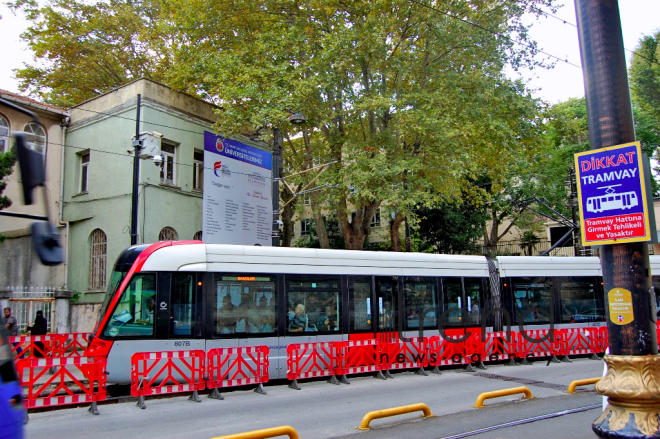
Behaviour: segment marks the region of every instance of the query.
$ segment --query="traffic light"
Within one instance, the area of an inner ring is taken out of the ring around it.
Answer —
[[[27,144],[27,134],[19,131],[15,134],[15,142],[22,184],[24,201],[25,205],[31,205],[33,202],[32,192],[35,187],[45,185],[45,173],[43,155],[29,147]]]

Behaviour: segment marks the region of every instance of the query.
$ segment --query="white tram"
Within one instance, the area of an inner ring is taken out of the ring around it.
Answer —
[[[418,336],[421,325],[425,336],[439,335],[439,326],[449,335],[462,334],[469,328],[485,327],[491,331],[494,320],[492,308],[504,308],[514,329],[521,324],[526,328],[593,326],[603,325],[605,320],[600,264],[597,258],[543,257],[498,257],[495,266],[482,256],[472,256],[222,245],[205,244],[198,241],[165,242],[128,248],[118,258],[108,286],[108,291],[88,348],[88,354],[108,357],[108,383],[130,383],[130,360],[133,353],[266,345],[270,348],[269,373],[270,379],[287,378],[287,345],[297,343],[381,338],[393,339],[399,327],[405,336]]]

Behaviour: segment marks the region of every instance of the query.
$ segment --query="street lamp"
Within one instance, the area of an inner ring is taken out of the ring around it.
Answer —
[[[282,223],[279,217],[279,184],[281,160],[281,133],[279,127],[276,126],[272,128],[273,134],[273,153],[272,176],[272,203],[273,213],[272,236],[272,247],[280,247],[280,226]],[[295,125],[299,125],[304,123],[307,121],[304,115],[300,113],[294,113],[290,111],[288,118],[289,122]]]

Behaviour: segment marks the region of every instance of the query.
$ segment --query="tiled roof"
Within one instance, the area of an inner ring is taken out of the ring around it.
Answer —
[[[19,103],[22,103],[28,106],[37,108],[46,111],[54,112],[62,115],[68,114],[67,110],[48,104],[40,102],[34,99],[23,96],[6,90],[0,89],[0,97]]]

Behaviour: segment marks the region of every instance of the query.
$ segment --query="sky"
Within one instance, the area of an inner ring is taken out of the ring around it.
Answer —
[[[576,65],[581,66],[574,4],[572,1],[559,0],[560,9],[555,15],[558,19],[544,15],[537,21],[530,18],[527,22],[532,24],[531,37],[538,42],[539,48],[545,52]],[[510,70],[509,75],[513,78],[523,77],[534,90],[534,95],[552,104],[566,100],[571,97],[584,97],[582,69],[563,62],[557,62],[552,70],[538,69],[517,73]],[[31,61],[32,55],[19,37],[20,33],[26,29],[28,23],[13,14],[3,2],[0,6],[0,39],[3,43],[2,58],[0,65],[0,88],[18,93],[18,83],[13,77],[12,69],[21,67],[23,63]],[[619,4],[625,48],[631,51],[635,48],[642,35],[650,35],[660,28],[660,0],[620,0]],[[632,54],[626,51],[628,63]]]

